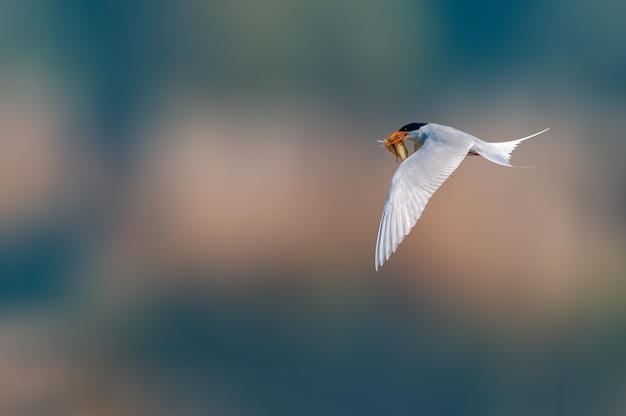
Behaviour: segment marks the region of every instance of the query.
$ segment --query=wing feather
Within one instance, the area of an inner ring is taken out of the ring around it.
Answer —
[[[458,136],[453,140],[439,140],[432,136],[427,138],[417,152],[400,164],[392,179],[386,202],[381,219],[377,238],[375,262],[376,270],[387,260],[410,231],[421,215],[430,197],[461,163],[474,143],[471,139],[461,140]]]

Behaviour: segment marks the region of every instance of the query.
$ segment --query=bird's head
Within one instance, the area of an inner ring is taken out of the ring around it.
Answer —
[[[407,139],[416,139],[420,133],[420,129],[428,123],[420,123],[414,122],[403,126],[397,131],[390,135],[386,140],[388,140],[390,144],[394,144],[400,141]]]
[[[411,139],[415,140],[419,138],[420,129],[428,123],[421,123],[413,122],[402,127],[397,131],[393,133],[385,139],[382,142],[389,151],[396,156],[404,160],[408,157],[408,155],[405,147],[403,141],[407,139]]]

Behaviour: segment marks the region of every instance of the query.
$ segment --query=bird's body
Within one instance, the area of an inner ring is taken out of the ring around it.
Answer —
[[[430,197],[458,166],[468,154],[481,156],[491,162],[510,167],[509,161],[511,153],[520,142],[547,131],[547,129],[524,138],[506,142],[490,143],[481,140],[469,134],[450,127],[431,123],[412,123],[403,127],[383,141],[387,149],[403,160],[392,179],[378,232],[375,261],[376,270],[388,259],[409,232],[421,215]],[[406,149],[402,143],[405,139],[415,141],[415,153],[407,157]]]

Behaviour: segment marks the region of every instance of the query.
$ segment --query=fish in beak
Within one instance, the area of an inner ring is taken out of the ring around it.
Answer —
[[[383,145],[387,148],[387,150],[403,161],[408,158],[408,152],[406,147],[404,143],[404,139],[408,136],[409,133],[404,131],[397,131],[382,141]]]

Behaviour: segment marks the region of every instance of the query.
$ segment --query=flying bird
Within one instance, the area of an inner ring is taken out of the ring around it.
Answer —
[[[402,161],[393,176],[382,215],[376,244],[375,263],[376,271],[388,259],[407,235],[420,217],[428,201],[433,194],[460,164],[467,155],[478,155],[496,164],[511,167],[509,160],[512,152],[519,143],[543,133],[549,128],[523,138],[507,142],[489,143],[481,140],[469,134],[450,127],[432,123],[411,123],[404,126],[381,142],[393,154]],[[414,142],[414,153],[409,157],[404,141],[409,140]]]

